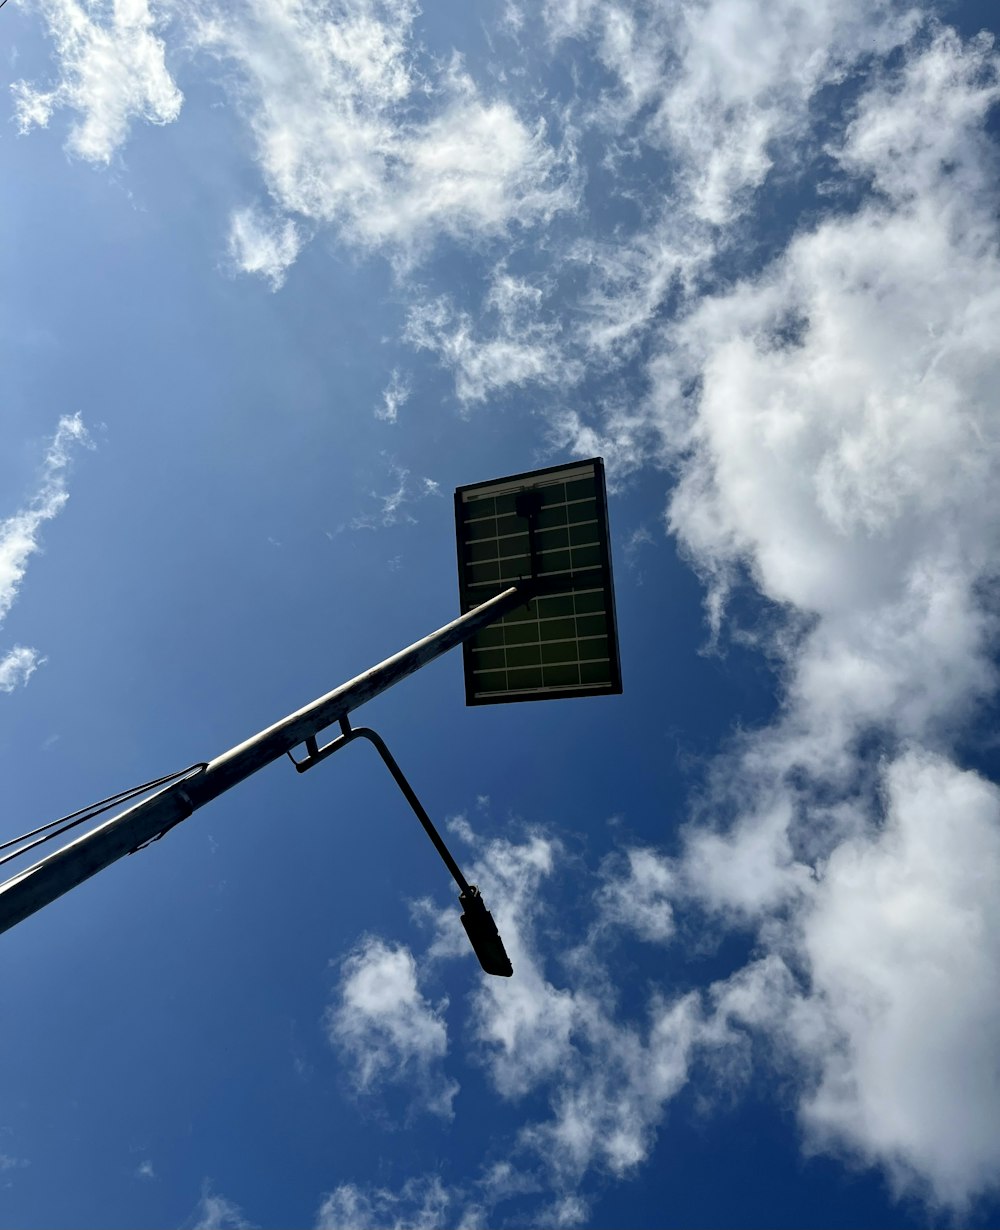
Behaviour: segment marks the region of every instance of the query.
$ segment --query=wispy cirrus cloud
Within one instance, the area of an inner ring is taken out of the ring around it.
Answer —
[[[434,352],[443,366],[453,372],[456,397],[467,407],[487,400],[500,393],[530,385],[545,387],[565,387],[573,385],[582,375],[582,365],[566,351],[559,322],[544,313],[544,290],[523,278],[512,276],[502,265],[494,269],[475,322],[471,313],[457,309],[446,297],[414,304],[409,311],[404,336],[414,347]]]
[[[408,378],[394,368],[391,372],[389,381],[383,392],[381,401],[375,408],[375,417],[389,423],[395,423],[398,418],[399,410],[408,400],[412,392],[412,386]]]
[[[17,122],[22,134],[35,126],[47,127],[54,111],[65,107],[78,116],[70,130],[67,146],[71,153],[91,162],[108,163],[126,140],[132,121],[139,119],[159,125],[175,121],[180,113],[183,97],[166,66],[164,43],[158,32],[161,22],[146,0],[119,0],[109,8],[75,0],[41,0],[39,7],[53,40],[59,73],[57,82],[49,89],[40,89],[22,80],[12,84]]]
[[[348,1183],[341,1184],[323,1198],[315,1223],[316,1230],[341,1230],[347,1226],[358,1230],[372,1230],[376,1227],[386,1230],[434,1230],[454,1221],[455,1196],[444,1185],[438,1175],[411,1179],[397,1192],[387,1188],[364,1188]]]
[[[194,1214],[187,1224],[191,1230],[256,1230],[255,1224],[247,1220],[241,1208],[230,1199],[212,1190],[211,1183],[207,1179],[203,1185],[202,1194]]]
[[[56,433],[45,454],[38,490],[26,507],[0,523],[0,625],[17,598],[30,558],[40,549],[40,533],[43,525],[61,511],[69,497],[66,481],[74,445],[90,444],[82,419],[78,415],[61,417]],[[25,684],[44,659],[35,649],[17,644],[0,659],[0,690],[8,693]]]
[[[414,523],[416,519],[408,509],[409,505],[423,499],[441,495],[438,481],[426,476],[414,477],[408,468],[401,465],[394,459],[383,454],[386,466],[392,478],[392,487],[388,492],[369,491],[369,498],[379,506],[376,511],[359,514],[352,518],[347,527],[353,530],[373,530],[380,527],[389,527],[402,522]]]

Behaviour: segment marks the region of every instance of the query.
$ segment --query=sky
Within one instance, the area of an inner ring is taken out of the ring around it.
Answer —
[[[381,733],[497,919],[516,972],[508,981],[482,975],[462,933],[455,887],[373,752],[360,741],[304,776],[278,762],[1,937],[0,1226],[17,1227],[913,1227],[1000,1224],[1000,748],[997,741],[1000,425],[1000,59],[995,5],[852,0],[487,0],[482,5],[404,0],[9,0],[0,11],[4,69],[0,249],[0,767],[4,840],[117,791],[211,758],[453,618],[458,608],[452,493],[457,486],[586,457],[606,459],[623,695],[465,708],[460,652],[446,655],[357,712]]]

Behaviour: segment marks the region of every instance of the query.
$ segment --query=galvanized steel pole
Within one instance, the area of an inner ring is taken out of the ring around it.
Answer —
[[[448,624],[212,760],[203,771],[167,787],[107,821],[0,885],[0,933],[7,930],[115,861],[157,837],[224,792],[287,753],[415,671],[531,599],[534,589],[532,582],[519,582]]]

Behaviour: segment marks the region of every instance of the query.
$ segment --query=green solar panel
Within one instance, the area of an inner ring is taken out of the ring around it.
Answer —
[[[598,458],[457,488],[455,495],[461,611],[468,611],[520,579],[536,576],[545,590],[530,603],[483,630],[464,646],[467,704],[618,693],[622,690],[613,594],[603,460]]]

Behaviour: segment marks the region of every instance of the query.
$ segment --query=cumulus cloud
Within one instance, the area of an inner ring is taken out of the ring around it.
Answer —
[[[592,370],[612,369],[634,356],[665,316],[700,295],[722,261],[747,242],[739,221],[749,216],[774,167],[787,177],[814,163],[816,147],[814,106],[821,92],[911,38],[919,23],[916,11],[895,3],[783,0],[682,0],[666,5],[576,3],[547,4],[544,18],[552,41],[581,40],[609,71],[613,84],[592,104],[581,102],[581,127],[597,130],[607,145],[605,193],[621,199],[626,215],[639,205],[639,226],[617,228],[614,235],[590,234],[577,240],[565,254],[586,282],[577,302],[569,349]],[[560,412],[559,436],[582,450],[594,428],[578,412]],[[623,436],[644,434],[633,410],[632,422],[617,432],[620,473],[638,468],[642,455],[621,447]],[[661,200],[635,167],[638,157],[657,159],[657,185],[666,185]],[[604,407],[605,421],[620,410]],[[614,443],[608,425],[600,436]]]
[[[419,990],[415,960],[407,948],[389,945],[370,936],[344,961],[337,1001],[327,1012],[326,1023],[329,1041],[351,1060],[354,1082],[359,1093],[370,1093],[385,1082],[410,1081],[418,1092],[419,1104],[433,1113],[450,1118],[458,1084],[446,1078],[441,1067],[448,1049],[446,1017],[447,999],[433,1005]]]
[[[993,1019],[1000,962],[1000,910],[994,890],[1000,870],[1000,789],[938,755],[913,748],[882,768],[881,809],[859,819],[855,833],[818,861],[794,911],[771,911],[759,933],[764,954],[709,988],[670,994],[653,986],[639,1010],[622,1011],[606,930],[609,915],[619,923],[620,890],[630,881],[657,906],[651,917],[642,906],[623,920],[660,941],[670,933],[659,908],[668,894],[684,907],[686,864],[645,849],[628,852],[619,868],[602,868],[592,900],[598,923],[561,963],[544,957],[545,937],[553,927],[546,908],[566,859],[557,838],[535,831],[516,841],[477,842],[465,825],[454,830],[478,852],[472,872],[490,904],[517,973],[511,981],[479,979],[469,1001],[468,1047],[501,1098],[533,1107],[502,1160],[454,1183],[434,1173],[410,1179],[399,1189],[343,1184],[323,1199],[319,1226],[488,1225],[502,1220],[504,1201],[528,1197],[534,1224],[587,1224],[591,1186],[598,1177],[630,1178],[650,1157],[670,1103],[702,1063],[714,1078],[700,1090],[727,1096],[744,1087],[753,1051],[794,1079],[806,1147],[884,1167],[897,1190],[960,1210],[996,1182],[1000,1161],[995,1132],[997,1089],[983,1074],[996,1070],[1000,1055]],[[419,913],[438,929],[423,959],[472,959],[452,908],[438,913],[425,901]],[[381,1041],[363,1039],[355,1062],[380,1064]],[[409,1001],[415,992],[407,954],[396,957]],[[368,939],[376,968],[392,947]],[[581,868],[572,871],[577,895]]]
[[[18,594],[30,559],[40,548],[40,532],[43,524],[57,516],[69,498],[66,479],[74,445],[90,443],[80,415],[61,417],[55,435],[45,454],[38,490],[26,507],[0,523],[0,624],[5,619]],[[8,693],[27,682],[34,671],[44,660],[35,649],[17,645],[0,658],[0,690]]]
[[[802,1066],[799,1111],[810,1149],[832,1151],[884,1167],[896,1188],[963,1211],[972,1197],[997,1186],[1000,1152],[993,1126],[1000,1108],[995,1083],[983,1077],[1000,1063],[1000,1048],[994,1026],[995,994],[1000,965],[995,885],[1000,866],[1000,790],[973,772],[962,771],[946,758],[913,748],[883,770],[884,813],[860,834],[839,844],[818,867],[816,882],[795,917],[796,943],[785,933],[785,957],[775,951],[713,987],[714,1026],[736,1024],[779,1041],[786,1059]]]
[[[79,116],[71,127],[67,145],[72,153],[91,162],[108,163],[127,138],[129,127],[135,118],[162,125],[178,118],[183,98],[166,66],[164,42],[156,33],[160,24],[146,0],[118,0],[108,9],[74,0],[42,0],[39,7],[54,43],[60,78],[51,89],[39,89],[22,80],[12,84],[16,118],[22,133],[36,126],[46,127],[54,111],[65,106]]]
[[[191,12],[195,43],[232,69],[234,93],[249,122],[264,183],[276,205],[287,217],[334,226],[341,236],[365,249],[385,248],[406,265],[442,234],[460,237],[503,234],[511,225],[546,219],[573,200],[567,178],[541,124],[524,122],[508,102],[484,99],[458,60],[431,72],[418,70],[411,32],[417,9],[412,0],[349,0],[335,9],[314,0],[299,4],[284,0],[273,7],[246,9],[238,6]]]
[[[822,870],[819,888],[803,922],[803,948],[810,964],[812,994],[821,1000],[833,1045],[816,1047],[808,1036],[795,1041],[818,1068],[819,1082],[803,1099],[802,1118],[817,1147],[840,1146],[886,1166],[899,1187],[929,1188],[937,1200],[961,1208],[971,1195],[997,1186],[1000,1175],[1000,1142],[994,1129],[1000,1109],[1000,1091],[984,1075],[1000,1069],[995,989],[1000,982],[1000,904],[994,889],[1000,876],[1000,789],[973,773],[961,771],[945,758],[914,750],[885,769],[886,816],[883,828],[837,846]]]
[[[670,524],[694,559],[720,585],[744,567],[765,597],[816,621],[796,644],[791,704],[835,748],[863,723],[890,721],[906,735],[930,734],[994,685],[988,654],[994,624],[977,591],[996,566],[998,525],[991,493],[999,453],[992,394],[1000,373],[991,324],[998,320],[998,264],[987,188],[995,181],[979,124],[998,90],[996,61],[982,42],[964,48],[946,33],[913,57],[890,93],[881,89],[862,100],[841,155],[846,167],[873,175],[889,197],[799,236],[764,278],[702,302],[675,331],[675,347],[652,368],[660,405],[676,407],[683,382],[698,379],[682,477],[670,504]],[[905,171],[894,170],[898,149],[871,137],[907,115],[935,106],[926,93],[934,81],[942,97],[961,91],[964,80],[967,94],[962,123],[912,144]]]

